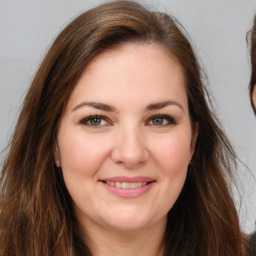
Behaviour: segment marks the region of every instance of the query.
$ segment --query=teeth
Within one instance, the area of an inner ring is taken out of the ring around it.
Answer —
[[[107,184],[111,186],[114,186],[120,188],[126,189],[133,188],[137,188],[143,186],[147,184],[147,182],[130,182],[132,183],[128,182],[112,182],[106,181]]]
[[[116,187],[120,188],[121,186],[122,188],[122,183],[120,182],[116,182]]]

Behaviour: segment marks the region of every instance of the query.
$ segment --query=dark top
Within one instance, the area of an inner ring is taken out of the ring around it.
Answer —
[[[249,252],[248,256],[256,256],[256,232],[254,232],[251,236],[249,242]]]

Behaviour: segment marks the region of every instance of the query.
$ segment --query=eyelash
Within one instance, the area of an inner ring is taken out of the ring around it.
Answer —
[[[171,125],[177,124],[176,120],[172,117],[168,115],[157,114],[152,116],[148,119],[147,118],[146,124],[147,126],[152,125],[158,127],[165,127]],[[111,121],[106,117],[101,115],[91,115],[85,118],[84,118],[79,122],[80,124],[90,126],[94,128],[99,128],[102,126],[111,125]],[[164,123],[164,121],[168,122],[164,124],[150,124],[150,122],[152,122],[157,119],[161,119]],[[94,121],[97,119],[99,122],[99,124],[92,124],[93,120]],[[106,124],[101,124],[103,120],[104,122],[105,120]],[[89,123],[90,121],[91,123]]]
[[[104,125],[98,124],[100,125],[90,123],[88,122],[92,122],[92,121],[97,119],[101,121],[100,122],[101,124],[102,120],[108,123],[106,124],[109,125],[111,124],[110,120],[106,117],[101,115],[91,115],[87,117],[82,119],[80,122],[80,124],[94,127],[95,128],[99,128],[99,127]]]
[[[168,115],[158,114],[153,116],[152,116],[148,119],[146,123],[147,123],[147,125],[154,120],[158,119],[162,119],[163,121],[165,120],[168,122],[165,124],[150,124],[158,127],[165,127],[171,125],[177,124],[176,120],[172,117]]]

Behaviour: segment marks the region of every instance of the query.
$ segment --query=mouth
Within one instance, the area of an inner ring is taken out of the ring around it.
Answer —
[[[128,189],[135,189],[149,184],[155,181],[145,182],[122,182],[106,181],[101,181],[108,185],[119,188]]]
[[[151,178],[145,177],[111,177],[113,178],[102,179],[104,180],[99,180],[110,193],[115,195],[116,196],[124,198],[135,198],[140,196],[151,190],[152,186],[157,182]]]

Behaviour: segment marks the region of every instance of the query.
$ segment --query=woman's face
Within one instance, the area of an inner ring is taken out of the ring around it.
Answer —
[[[71,95],[66,108],[62,116],[58,132],[57,141],[58,152],[53,153],[62,170],[66,186],[73,200],[73,207],[78,220],[83,227],[96,226],[118,230],[138,230],[156,225],[165,226],[168,211],[172,208],[180,193],[186,178],[188,165],[193,153],[198,128],[193,134],[189,117],[188,105],[182,68],[177,59],[162,47],[143,44],[130,43],[102,53],[92,60],[84,71]]]

